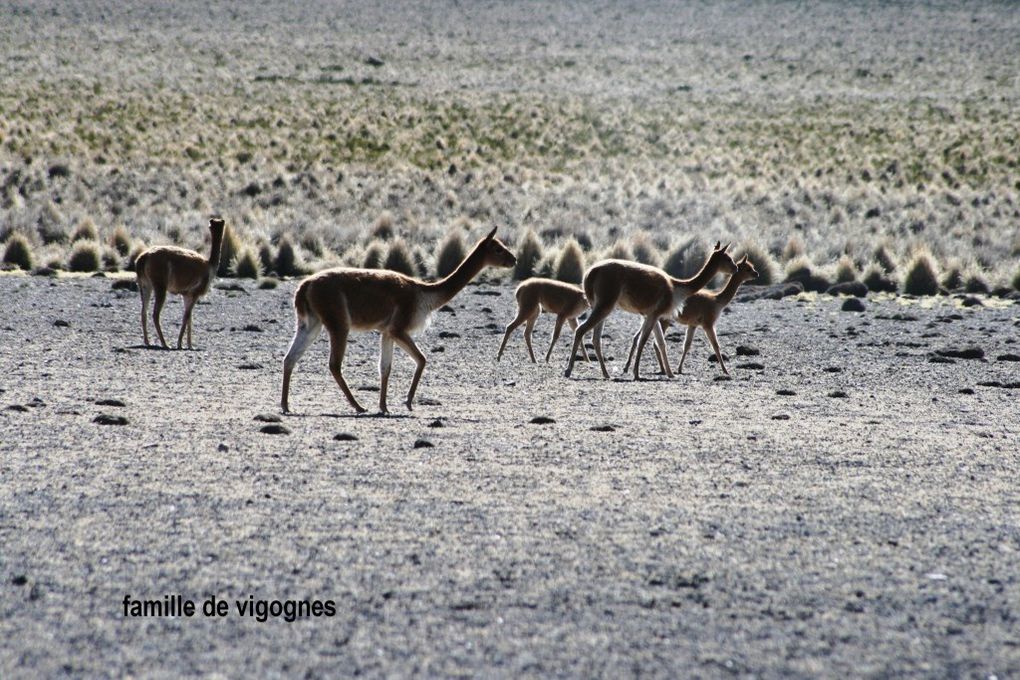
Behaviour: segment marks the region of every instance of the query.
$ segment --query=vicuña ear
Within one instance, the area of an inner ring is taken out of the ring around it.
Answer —
[[[495,235],[497,231],[498,227],[494,227],[490,233],[485,237],[485,240],[491,240]]]
[[[745,254],[738,262],[737,264],[743,264],[747,262],[747,255]]]
[[[713,249],[717,251],[720,250],[721,242],[719,241],[717,241]]]
[[[722,251],[725,252],[727,251],[731,244],[732,243],[727,243],[724,247],[723,245]]]

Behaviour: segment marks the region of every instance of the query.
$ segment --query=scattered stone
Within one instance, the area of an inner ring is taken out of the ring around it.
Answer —
[[[983,302],[978,298],[974,296],[963,296],[961,300],[961,306],[966,307],[984,306]]]
[[[440,345],[430,349],[431,354],[432,353],[441,353],[445,352],[445,346]]]
[[[437,418],[432,421],[428,424],[428,427],[433,428],[442,428],[446,426],[441,419]]]
[[[12,577],[11,581],[12,585],[17,586],[25,586],[28,582],[27,576],[22,574],[23,575],[16,575]]]
[[[417,399],[418,404],[426,406],[440,406],[442,405],[440,401],[432,398],[426,397],[421,397]],[[375,390],[378,391],[378,388]]]
[[[245,363],[236,367],[240,370],[259,370],[263,368],[262,364],[254,363]]]
[[[1020,389],[1020,382],[1011,382],[989,381],[981,381],[977,383],[979,386],[1003,388],[1004,389]]]
[[[955,362],[954,360],[946,357],[935,355],[931,355],[928,360],[931,363],[935,363],[954,364]]]
[[[125,407],[126,405],[124,402],[118,399],[110,398],[106,398],[104,399],[100,399],[93,402],[97,405],[106,406],[121,407]]]
[[[867,286],[863,283],[859,281],[852,281],[835,284],[826,289],[825,293],[832,296],[847,295],[859,298],[863,298],[867,297],[869,291]]]
[[[257,325],[253,324],[249,324],[244,326],[242,330],[248,332],[259,332],[259,333],[263,332],[263,329]]]
[[[795,396],[796,392],[792,390],[788,389],[778,389],[776,392],[777,395],[782,396]]]
[[[259,290],[272,290],[277,288],[279,282],[276,278],[270,277],[265,277],[260,280],[258,286]]]
[[[1020,355],[1014,354],[1004,354],[996,356],[996,361],[1015,362],[1020,362]]]
[[[219,443],[217,447],[217,451],[222,453],[229,452],[229,446],[223,443]]]
[[[69,327],[70,323],[65,320],[61,319],[58,319],[53,322],[54,327]]]
[[[834,366],[831,366],[824,368],[824,372],[831,373],[838,373],[842,372],[842,368]]]
[[[106,414],[100,414],[95,417],[92,422],[102,425],[107,425],[122,426],[128,424],[128,419],[125,417]]]
[[[369,56],[364,59],[364,63],[367,65],[378,68],[386,64],[383,60],[375,56]]]
[[[263,433],[276,435],[281,434],[290,434],[290,430],[286,427],[280,424],[271,424],[263,426],[260,430]]]
[[[841,307],[841,311],[850,312],[864,312],[866,308],[864,301],[857,297],[850,297],[844,301]]]
[[[18,412],[27,412],[28,408],[20,404],[13,404],[6,407],[6,410]]]
[[[960,394],[971,395],[975,394],[975,391],[971,388],[962,388],[957,392]]]
[[[730,381],[732,379],[731,376],[727,375],[723,374],[725,375],[719,375],[714,377],[713,381],[718,382]]]
[[[529,420],[530,424],[536,424],[540,425],[557,423],[556,420],[552,418],[544,416],[537,416]]]
[[[32,270],[32,276],[54,277],[58,276],[57,270],[47,266],[43,266]]]
[[[591,431],[602,432],[613,432],[616,430],[615,426],[607,424],[608,425],[602,425],[594,426],[590,428]]]
[[[422,439],[417,439],[414,443],[413,448],[417,449],[422,448],[433,448],[434,444],[428,440]]]
[[[755,362],[747,362],[745,363],[737,364],[736,368],[742,369],[753,370],[763,370],[766,368],[763,364]]]
[[[282,420],[280,416],[276,414],[272,413],[261,413],[253,417],[254,421],[269,423],[278,423]]]
[[[978,347],[968,347],[966,348],[950,348],[934,351],[938,356],[971,360],[982,359],[984,356],[984,350]]]
[[[449,331],[441,331],[439,334],[440,339],[460,338],[460,334],[455,332]]]
[[[442,305],[444,306],[440,307],[438,311],[441,312],[455,315],[457,313],[456,312],[453,308],[448,305]]]
[[[711,363],[718,363],[718,360],[714,353],[708,355],[707,360]],[[723,352],[722,356],[724,360],[729,360],[730,356],[724,353]]]
[[[790,416],[787,414],[776,414],[771,417],[771,419],[776,420],[790,420]]]
[[[343,432],[335,435],[333,438],[336,441],[357,441],[358,437],[353,434],[345,432]]]
[[[222,282],[215,284],[215,288],[219,290],[231,292],[240,292],[245,293],[249,292],[245,288],[240,285],[236,283],[231,283]]]
[[[481,289],[472,291],[472,294],[482,296],[488,296],[497,297],[502,295],[501,291],[492,289]]]
[[[827,397],[834,398],[847,398],[850,396],[844,391],[840,390],[836,390],[829,393]]]
[[[760,350],[749,346],[738,345],[736,349],[736,356],[756,356],[760,355]]]
[[[139,291],[136,279],[118,279],[112,282],[111,289],[114,290],[126,290],[135,292]]]

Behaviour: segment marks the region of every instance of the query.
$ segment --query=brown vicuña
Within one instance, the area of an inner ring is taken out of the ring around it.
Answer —
[[[601,344],[601,336],[606,317],[618,306],[623,310],[644,316],[633,371],[634,380],[639,379],[640,359],[649,336],[654,333],[656,343],[665,357],[665,342],[657,319],[672,317],[684,300],[702,288],[720,271],[731,273],[736,271],[736,266],[727,252],[729,245],[722,247],[718,241],[702,269],[691,279],[678,279],[655,267],[625,260],[604,260],[593,265],[584,275],[583,288],[592,310],[588,318],[576,328],[565,376],[571,376],[577,350],[587,332],[593,330],[593,344],[604,379],[610,377],[605,365]],[[673,377],[667,363],[667,375]]]
[[[212,240],[210,256],[206,258],[194,251],[172,246],[158,246],[147,249],[136,258],[135,269],[142,302],[141,319],[144,343],[149,347],[149,340],[146,317],[150,296],[154,295],[153,318],[156,332],[162,347],[168,348],[160,324],[160,315],[168,292],[182,295],[184,302],[184,314],[176,348],[181,349],[184,334],[187,329],[188,349],[192,349],[192,312],[198,298],[206,293],[218,267],[225,226],[222,218],[211,218],[209,225]]]
[[[516,317],[507,325],[504,336],[497,355],[498,362],[513,331],[526,322],[524,334],[527,349],[532,362],[536,362],[532,344],[532,331],[541,311],[557,315],[551,342],[544,360],[548,363],[554,346],[560,335],[564,321],[575,331],[577,327],[577,317],[589,307],[581,287],[561,281],[543,278],[531,278],[520,284],[515,292],[518,308]],[[588,360],[588,353],[584,350],[585,359]]]
[[[693,295],[687,299],[677,317],[679,324],[686,326],[683,351],[676,373],[682,373],[683,364],[690,348],[696,328],[700,326],[711,344],[719,364],[725,374],[730,374],[725,366],[715,331],[715,326],[722,311],[732,300],[739,287],[746,281],[757,278],[758,273],[745,254],[737,263],[737,270],[730,278],[724,287],[718,292],[703,292]]]
[[[676,372],[681,374],[684,360],[689,350],[695,328],[701,325],[725,374],[729,374],[719,350],[714,328],[722,311],[729,303],[742,283],[757,278],[758,274],[746,256],[737,262],[738,271],[733,274],[721,290],[716,292],[700,291],[689,297],[677,315],[677,319],[682,325],[686,325],[683,353]],[[633,336],[629,355],[623,371],[627,371],[634,354],[640,332]],[[661,372],[667,373],[666,360],[656,345],[655,349]],[[660,319],[659,324],[664,333],[671,322],[666,319]]]
[[[381,333],[379,410],[387,413],[386,395],[395,342],[418,364],[406,400],[407,409],[411,409],[415,392],[427,360],[410,336],[425,326],[432,312],[446,304],[486,266],[513,267],[517,258],[496,238],[494,229],[480,241],[450,275],[437,282],[425,282],[393,271],[340,268],[323,271],[305,279],[295,292],[296,331],[284,360],[281,406],[284,413],[289,411],[288,396],[292,370],[303,354],[325,325],[330,341],[329,369],[345,397],[358,414],[365,411],[353,395],[342,373],[342,365],[349,331],[377,331]]]

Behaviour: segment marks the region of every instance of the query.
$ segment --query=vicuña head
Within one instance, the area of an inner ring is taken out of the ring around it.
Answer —
[[[412,340],[412,334],[424,327],[431,313],[448,302],[486,266],[511,267],[517,262],[513,253],[495,237],[496,228],[480,240],[452,273],[437,282],[427,282],[392,271],[343,268],[327,270],[306,278],[295,292],[296,331],[284,360],[281,408],[288,413],[289,385],[293,368],[324,326],[330,338],[329,368],[337,384],[352,407],[360,413],[365,411],[349,388],[342,373],[342,364],[349,332],[378,330],[381,334],[379,407],[381,412],[387,412],[386,397],[394,344],[398,345],[418,364],[406,400],[407,409],[411,409],[415,392],[426,363],[425,357]]]
[[[206,293],[218,267],[225,228],[224,219],[214,216],[209,223],[211,238],[211,250],[208,258],[194,251],[172,246],[159,246],[147,249],[136,260],[135,269],[142,302],[141,320],[145,346],[149,345],[147,325],[147,310],[150,297],[154,294],[153,320],[158,337],[162,346],[168,348],[160,324],[160,315],[168,292],[183,295],[185,308],[176,348],[181,349],[185,329],[188,337],[188,349],[192,349],[192,311],[199,297]]]
[[[678,279],[655,267],[624,260],[606,260],[596,263],[584,275],[583,288],[592,308],[591,314],[575,331],[573,344],[565,373],[568,378],[571,374],[578,348],[587,332],[594,329],[593,343],[604,379],[610,378],[601,352],[601,334],[606,318],[618,306],[625,311],[642,315],[644,319],[640,332],[633,372],[635,380],[639,378],[640,359],[647,340],[653,334],[660,352],[665,356],[665,342],[658,320],[672,318],[685,299],[707,285],[718,272],[733,273],[738,268],[728,253],[729,244],[723,246],[717,242],[701,270],[691,279]],[[673,377],[667,363],[666,368],[667,376]]]

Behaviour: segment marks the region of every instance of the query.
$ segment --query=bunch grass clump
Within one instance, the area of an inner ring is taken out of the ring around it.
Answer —
[[[1020,291],[1020,267],[1019,265],[1016,271],[1012,278],[1011,283],[1012,287],[1017,291]]]
[[[261,272],[261,264],[255,252],[249,247],[244,247],[237,256],[232,264],[233,275],[238,278],[259,279]]]
[[[404,239],[398,238],[393,241],[390,245],[383,263],[383,268],[388,270],[395,271],[410,276],[418,276],[418,269],[411,250]]]
[[[705,245],[696,237],[692,237],[677,246],[670,252],[662,266],[667,273],[676,278],[689,278],[695,275],[702,267],[707,257]]]
[[[75,243],[68,259],[67,266],[68,270],[72,272],[94,272],[99,270],[101,263],[101,255],[99,247],[95,241],[89,240],[81,240]]]
[[[517,259],[513,272],[513,280],[523,280],[537,275],[538,266],[543,258],[543,246],[533,229],[529,229],[524,235],[518,246],[516,255]]]
[[[368,244],[365,250],[363,260],[361,266],[366,269],[379,269],[383,267],[383,263],[386,253],[384,243],[380,240],[374,240]]]
[[[614,259],[632,261],[634,260],[634,256],[628,245],[623,240],[617,240],[607,252],[606,250],[605,259]]]
[[[801,255],[787,262],[785,273],[785,282],[799,282],[803,287],[805,291],[818,292],[824,292],[830,286],[830,282],[824,277],[815,271],[808,257]]]
[[[275,265],[276,257],[272,247],[268,242],[263,241],[258,246],[258,258],[261,266],[261,270],[266,273],[272,272]]]
[[[20,233],[13,233],[8,239],[4,250],[3,263],[16,266],[22,270],[29,271],[34,267],[34,259],[31,245],[26,237]]]
[[[859,273],[852,259],[848,255],[843,255],[836,264],[835,279],[835,283],[845,283],[857,281]]]
[[[89,241],[99,241],[98,229],[93,220],[89,217],[85,217],[80,221],[73,234],[71,239],[72,243],[84,240]]]
[[[638,232],[632,239],[632,250],[634,258],[639,263],[658,267],[661,261],[661,257],[651,240],[645,232]]]
[[[987,282],[980,272],[975,271],[969,274],[966,279],[964,285],[964,291],[969,294],[987,294],[990,292],[990,288]]]
[[[445,277],[452,273],[463,260],[466,255],[466,246],[463,238],[459,230],[452,230],[447,236],[441,245],[436,260],[436,273],[438,277]]]
[[[939,294],[939,287],[936,264],[930,253],[925,250],[919,250],[914,255],[907,267],[907,272],[903,281],[903,292],[917,296],[930,296]]]
[[[116,226],[110,236],[110,245],[116,249],[121,256],[127,256],[131,250],[132,240],[130,235],[125,225],[121,223]]]
[[[555,264],[555,278],[560,281],[577,284],[581,283],[584,271],[584,254],[576,239],[570,238],[561,249]]]
[[[371,229],[371,235],[373,239],[377,239],[387,241],[393,238],[395,234],[394,225],[394,219],[392,215],[389,211],[383,211],[377,218]]]
[[[872,264],[864,274],[862,281],[870,292],[888,292],[893,293],[897,291],[898,287],[896,281],[888,276],[882,267],[877,264]]]
[[[777,266],[774,259],[767,249],[756,242],[745,243],[742,249],[743,253],[753,265],[758,273],[758,278],[748,281],[746,285],[756,285],[767,286],[772,285],[777,282],[778,278],[777,271]]]
[[[116,272],[120,270],[121,262],[121,257],[119,252],[112,246],[104,246],[101,250],[101,255],[103,270],[109,272]]]
[[[279,240],[274,266],[274,270],[278,276],[299,276],[303,274],[304,270],[299,261],[296,249],[287,235],[283,235]]]
[[[897,263],[895,258],[889,251],[885,245],[880,245],[875,249],[873,258],[885,274],[891,274],[897,270]]]

